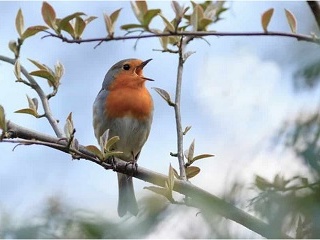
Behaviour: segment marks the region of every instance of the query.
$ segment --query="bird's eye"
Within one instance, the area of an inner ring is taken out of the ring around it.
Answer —
[[[124,70],[129,70],[130,69],[130,65],[128,64],[124,64],[123,67]]]

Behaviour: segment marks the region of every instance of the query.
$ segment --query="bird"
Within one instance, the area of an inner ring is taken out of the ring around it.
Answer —
[[[144,77],[143,72],[144,67],[153,59],[143,60],[133,58],[120,60],[110,68],[106,74],[100,90],[93,104],[93,122],[94,134],[98,141],[107,129],[109,129],[109,138],[117,136],[121,139],[113,145],[113,150],[123,152],[116,157],[136,165],[138,159],[142,148],[147,140],[149,135],[153,118],[154,105],[152,97],[145,85],[145,81],[154,81],[153,79]],[[119,193],[118,198],[118,214],[121,218],[128,212],[137,217],[139,210],[134,191],[132,176],[117,172]]]

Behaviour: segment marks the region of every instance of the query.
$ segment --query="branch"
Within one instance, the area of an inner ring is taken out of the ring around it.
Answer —
[[[307,1],[308,4],[314,16],[317,23],[317,25],[320,31],[320,7],[319,2],[315,1]]]
[[[150,38],[159,37],[180,36],[200,37],[211,36],[236,36],[240,37],[255,36],[269,36],[267,37],[276,36],[294,38],[299,41],[304,41],[314,43],[320,45],[320,39],[316,37],[308,35],[288,33],[282,32],[274,32],[270,31],[266,32],[222,32],[208,31],[204,32],[201,31],[197,32],[183,32],[161,33],[156,33],[141,35],[127,36],[99,38],[79,39],[71,39],[58,35],[49,32],[45,37],[49,36],[61,39],[63,42],[72,43],[77,43],[100,42],[117,41],[124,40],[137,39]]]
[[[182,36],[179,45],[179,59],[177,73],[176,87],[175,102],[174,106],[176,123],[177,137],[177,146],[178,150],[177,155],[179,163],[180,175],[180,176],[183,180],[187,180],[186,175],[184,159],[183,148],[183,132],[181,120],[181,111],[180,109],[181,105],[180,101],[181,97],[182,77],[184,62],[183,56],[184,52],[185,44],[183,40]]]
[[[22,144],[34,144],[46,146],[71,154],[73,153],[77,155],[77,156],[95,163],[106,169],[112,169],[118,172],[130,175],[144,181],[160,186],[164,187],[168,177],[162,174],[154,172],[139,166],[137,169],[128,167],[127,162],[118,159],[114,159],[115,168],[111,165],[105,162],[101,162],[94,154],[90,152],[83,146],[79,145],[77,149],[67,148],[67,141],[31,130],[20,126],[8,120],[7,125],[8,130],[5,134],[4,142],[8,142]],[[225,201],[215,196],[188,182],[176,179],[174,180],[174,191],[178,192],[187,196],[190,198],[194,206],[212,214],[219,214],[240,224],[266,238],[290,238],[289,236],[283,233],[275,232],[273,228],[268,224]]]
[[[21,66],[21,70],[22,74],[26,77],[29,83],[30,84],[26,84],[36,91],[41,100],[44,111],[44,116],[46,117],[54,131],[57,137],[62,138],[64,135],[62,130],[60,129],[58,124],[55,118],[54,118],[49,105],[48,98],[42,89],[36,81],[28,72],[23,66]],[[11,64],[14,65],[16,61],[15,59],[12,59],[2,55],[0,55],[0,61],[3,61]]]

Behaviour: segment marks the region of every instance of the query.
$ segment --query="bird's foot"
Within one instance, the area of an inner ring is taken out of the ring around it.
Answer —
[[[127,162],[125,166],[127,172],[127,170],[129,165],[131,165],[132,169],[132,176],[134,176],[136,174],[138,167],[137,161],[135,160]]]
[[[112,156],[108,158],[108,162],[111,166],[113,170],[117,170],[115,169],[117,168],[114,156]]]

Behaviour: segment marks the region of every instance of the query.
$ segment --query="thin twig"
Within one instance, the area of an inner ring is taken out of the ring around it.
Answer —
[[[181,179],[186,180],[187,180],[186,175],[183,151],[183,132],[181,120],[181,96],[182,78],[184,61],[183,57],[185,45],[185,41],[184,43],[183,38],[182,36],[180,41],[179,48],[179,59],[177,73],[176,87],[175,100],[174,108],[175,112],[176,127],[177,135],[177,155],[179,163],[180,175]]]
[[[49,104],[48,99],[46,95],[42,89],[36,81],[28,72],[22,65],[21,67],[21,71],[22,73],[27,79],[30,84],[29,86],[36,91],[42,103],[43,108],[45,116],[53,129],[57,137],[61,138],[64,137],[63,131],[60,129],[56,119],[54,118],[51,110]],[[0,61],[3,61],[11,64],[14,65],[16,61],[15,59],[12,59],[2,55],[0,55]]]
[[[314,43],[320,45],[320,39],[315,37],[311,35],[296,34],[292,33],[267,31],[269,32],[222,32],[208,31],[204,32],[200,31],[198,32],[185,32],[163,33],[156,33],[141,35],[127,36],[111,37],[113,38],[107,37],[100,38],[78,39],[71,39],[52,33],[45,36],[49,36],[61,39],[63,42],[72,43],[77,43],[100,42],[117,41],[124,40],[137,39],[150,38],[159,37],[180,36],[200,37],[211,36],[236,36],[240,37],[255,36],[263,36],[274,37],[276,36],[281,37],[285,37],[294,38],[299,41],[304,41]]]

